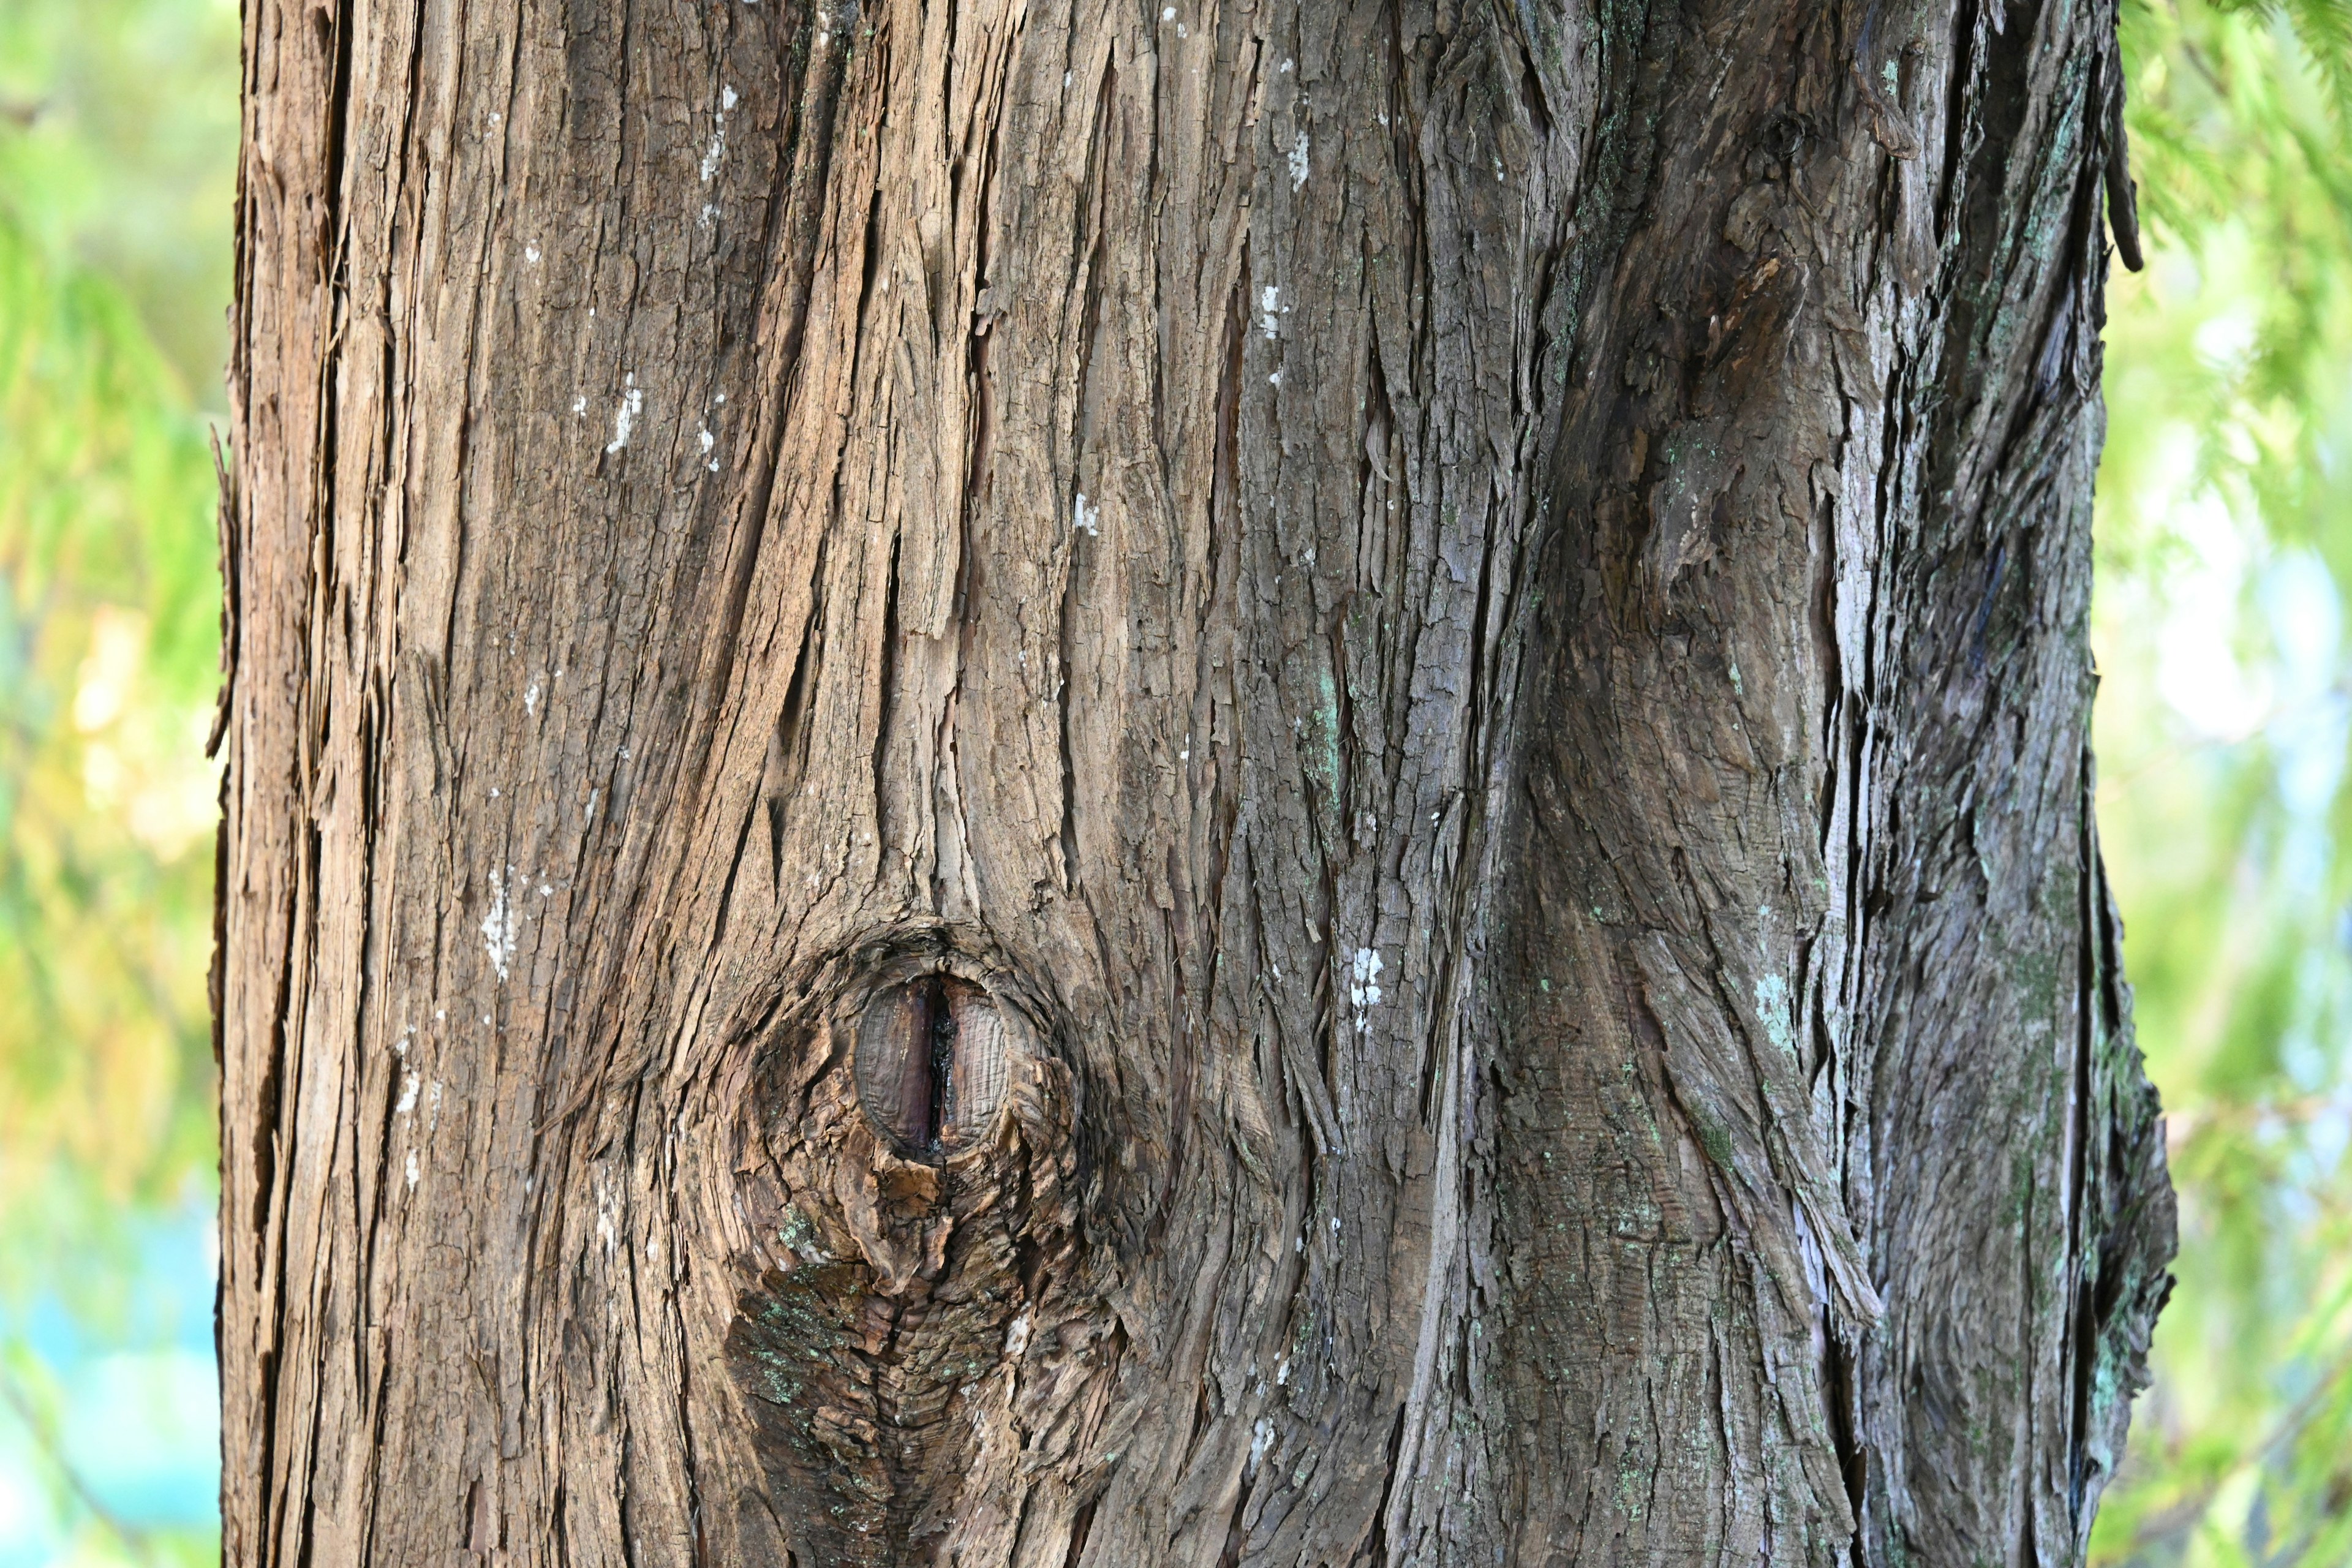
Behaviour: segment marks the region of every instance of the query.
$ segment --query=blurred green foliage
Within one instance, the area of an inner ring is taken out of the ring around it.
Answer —
[[[236,0],[9,0],[0,7],[0,200],[25,236],[85,277],[102,279],[135,312],[145,335],[177,371],[184,402],[206,410],[222,408],[238,119],[238,7]]]
[[[209,933],[209,857],[199,852],[215,816],[214,780],[202,757],[217,642],[217,595],[206,507],[213,474],[205,432],[133,314],[110,285],[45,258],[0,208],[0,680],[9,692],[5,729],[0,729],[0,1203],[15,1208],[24,1173],[65,1166],[94,1175],[111,1196],[144,1195],[204,1160],[208,1136],[201,1102],[210,1057],[202,975]]]
[[[209,1291],[201,1246],[174,1245],[209,1207],[215,1161],[214,1079],[205,991],[217,774],[202,754],[216,683],[218,606],[208,409],[220,405],[236,131],[237,14],[223,0],[0,0],[0,1563],[199,1561],[218,1549],[205,1501],[214,1460],[203,1425],[217,1404],[204,1358]]]
[[[2156,1334],[2156,1386],[2136,1412],[2130,1456],[2098,1519],[2094,1559],[2103,1563],[2341,1565],[2352,1562],[2352,869],[2345,611],[2352,574],[2352,8],[2341,0],[2222,5],[2199,0],[2127,0],[2124,11],[2132,145],[2150,266],[2112,285],[2105,388],[2111,424],[2096,510],[2100,574],[2093,635],[2104,679],[2096,717],[2101,831],[2126,928],[2141,1044],[2165,1100],[2182,1222],[2179,1287]]]
[[[82,93],[128,90],[151,61],[115,60],[93,71],[89,6],[12,5],[0,24],[0,100],[20,123],[0,135],[0,1205],[16,1213],[27,1173],[89,1174],[111,1199],[153,1198],[209,1161],[209,1032],[205,994],[215,779],[201,752],[215,695],[219,605],[208,426],[122,280],[79,253],[84,229],[58,193],[104,185],[108,163],[71,117]],[[139,18],[203,10],[228,26],[226,57],[184,84],[191,97],[234,93],[234,21],[218,5],[122,5],[113,32],[135,37]],[[88,197],[99,253],[151,279],[196,276],[223,288],[213,269],[162,259],[150,274]],[[178,238],[180,247],[226,250],[228,202]],[[234,158],[234,121],[214,157]],[[146,144],[133,140],[109,150],[134,157]]]
[[[2352,910],[2351,666],[2344,633],[2352,542],[2352,0],[2125,0],[2131,127],[2150,268],[2114,286],[2105,375],[2111,430],[2098,501],[2101,819],[2137,991],[2140,1039],[2167,1102],[2183,1221],[2179,1289],[2157,1336],[2157,1379],[2094,1540],[2102,1564],[2352,1564]],[[236,14],[233,0],[0,0],[0,1563],[200,1561],[216,1536],[129,1516],[77,1465],[119,1441],[144,1366],[175,1367],[147,1300],[201,1267],[152,1243],[211,1198],[214,1089],[204,997],[215,773],[201,755],[215,677],[215,484],[205,426],[219,405],[236,122]],[[48,1534],[11,1533],[10,1476],[38,1475]],[[77,1367],[58,1347],[79,1338],[132,1347]]]

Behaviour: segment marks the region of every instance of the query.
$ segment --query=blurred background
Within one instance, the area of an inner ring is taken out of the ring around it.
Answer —
[[[0,0],[0,1566],[217,1562],[217,1393],[212,1342],[215,1085],[206,996],[216,774],[202,755],[218,678],[213,426],[226,426],[223,384],[237,131],[238,21],[236,0]]]
[[[2150,265],[2114,276],[2105,374],[2110,430],[2097,509],[2100,814],[2150,1071],[2164,1093],[2183,1215],[2179,1284],[2156,1337],[2157,1384],[2136,1412],[2130,1457],[2099,1518],[2095,1557],[2103,1564],[2352,1565],[2352,0],[2124,0],[2132,143]],[[218,668],[213,430],[223,425],[238,69],[236,0],[0,0],[0,1566],[198,1563],[218,1553],[213,1302],[214,1081],[205,994],[216,773],[202,757]]]

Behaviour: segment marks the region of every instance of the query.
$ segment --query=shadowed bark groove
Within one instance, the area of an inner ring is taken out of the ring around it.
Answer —
[[[220,932],[227,1561],[1024,1567],[2078,1563],[2167,1282],[2171,1203],[2092,820],[2084,623],[2116,61],[2105,3],[1016,2],[248,6]]]

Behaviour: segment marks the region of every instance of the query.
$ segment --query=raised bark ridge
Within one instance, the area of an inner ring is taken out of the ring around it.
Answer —
[[[444,13],[259,0],[249,7],[223,924],[225,1516],[229,1561],[1072,1564],[2074,1562],[2116,1453],[2171,1245],[2169,1199],[2089,819],[2085,614],[2107,140],[2121,90],[2104,5],[573,5]],[[959,1121],[950,1086],[995,1060],[1002,1108]]]

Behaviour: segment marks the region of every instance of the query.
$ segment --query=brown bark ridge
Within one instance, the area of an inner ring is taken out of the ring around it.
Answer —
[[[231,1564],[1147,1564],[2074,1563],[2118,1454],[2172,1240],[2157,1104],[2140,1072],[2091,816],[2085,621],[2116,52],[2108,0],[552,0],[473,6],[247,0],[220,963],[225,1544]]]

